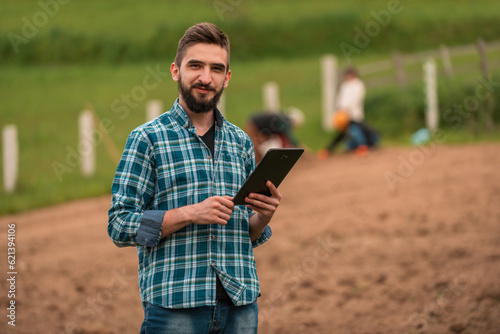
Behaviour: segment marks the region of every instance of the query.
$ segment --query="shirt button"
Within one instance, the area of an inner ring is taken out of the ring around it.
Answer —
[[[210,159],[210,156],[205,157],[208,159]]]
[[[214,236],[213,234],[211,237],[211,240],[215,240],[216,238],[215,234]]]

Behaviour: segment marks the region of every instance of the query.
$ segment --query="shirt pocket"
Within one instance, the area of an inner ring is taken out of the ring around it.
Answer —
[[[161,207],[168,208],[172,208],[199,202],[208,196],[210,192],[211,182],[210,172],[211,166],[211,159],[208,163],[203,156],[198,157],[193,153],[190,159],[184,154],[179,151],[168,152],[168,156],[162,162],[161,167],[158,168],[157,183],[157,199],[158,203],[162,203]]]
[[[246,172],[245,165],[245,161],[240,152],[226,151],[222,151],[218,163],[218,181],[223,189],[221,189],[223,195],[234,196],[239,189],[243,184],[248,176]]]

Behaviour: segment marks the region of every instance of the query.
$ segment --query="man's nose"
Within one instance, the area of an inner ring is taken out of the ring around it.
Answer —
[[[206,85],[211,83],[212,81],[211,73],[209,68],[204,68],[201,72],[199,78],[199,79],[202,83]]]

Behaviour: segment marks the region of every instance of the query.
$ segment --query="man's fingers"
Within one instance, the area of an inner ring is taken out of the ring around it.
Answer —
[[[234,204],[229,196],[223,196],[221,197],[216,197],[216,205],[214,214],[220,219],[218,223],[221,225],[226,225],[228,220],[230,219],[234,205]]]
[[[232,210],[234,206],[234,202],[232,201],[233,197],[227,196],[224,196],[220,197],[220,203],[225,207],[230,208],[228,209]]]
[[[229,196],[226,195],[221,197],[223,200],[224,198],[224,203],[226,204],[230,204],[231,206],[235,206],[234,205],[233,201],[232,201],[234,197]]]
[[[227,219],[222,217],[218,217],[216,221],[217,224],[222,225],[222,226],[227,225],[229,218],[228,216]]]
[[[279,206],[280,201],[281,197],[280,193],[273,194],[270,196],[254,193],[250,193],[245,199],[245,201],[249,203],[253,203],[257,204],[257,202],[263,203],[264,204],[268,204],[275,207]]]
[[[266,185],[270,191],[271,195],[269,196],[264,195],[256,193],[253,193],[249,194],[247,198],[254,199],[263,202],[280,205],[279,204],[280,199],[281,201],[281,195],[277,189],[271,181],[266,181]]]
[[[198,224],[213,224],[226,225],[230,218],[233,210],[234,204],[231,200],[232,198],[228,196],[214,196],[208,198],[202,202],[199,203],[195,211],[198,217],[195,221]]]
[[[269,219],[272,217],[280,204],[281,199],[281,195],[277,189],[271,181],[267,181],[266,184],[269,189],[271,193],[271,196],[266,196],[261,194],[253,193],[250,194],[245,198],[246,206],[252,210],[256,211]]]
[[[281,195],[278,191],[277,189],[271,181],[267,181],[266,184],[269,189],[271,193],[271,196],[277,198],[279,200],[281,199]]]

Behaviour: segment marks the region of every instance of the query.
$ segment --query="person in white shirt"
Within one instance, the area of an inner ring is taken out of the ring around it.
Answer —
[[[353,67],[348,67],[344,73],[344,80],[340,87],[336,107],[337,111],[343,110],[347,112],[351,120],[357,122],[363,122],[364,118],[364,107],[363,109],[365,94],[365,86],[363,82],[359,77],[357,70]]]

